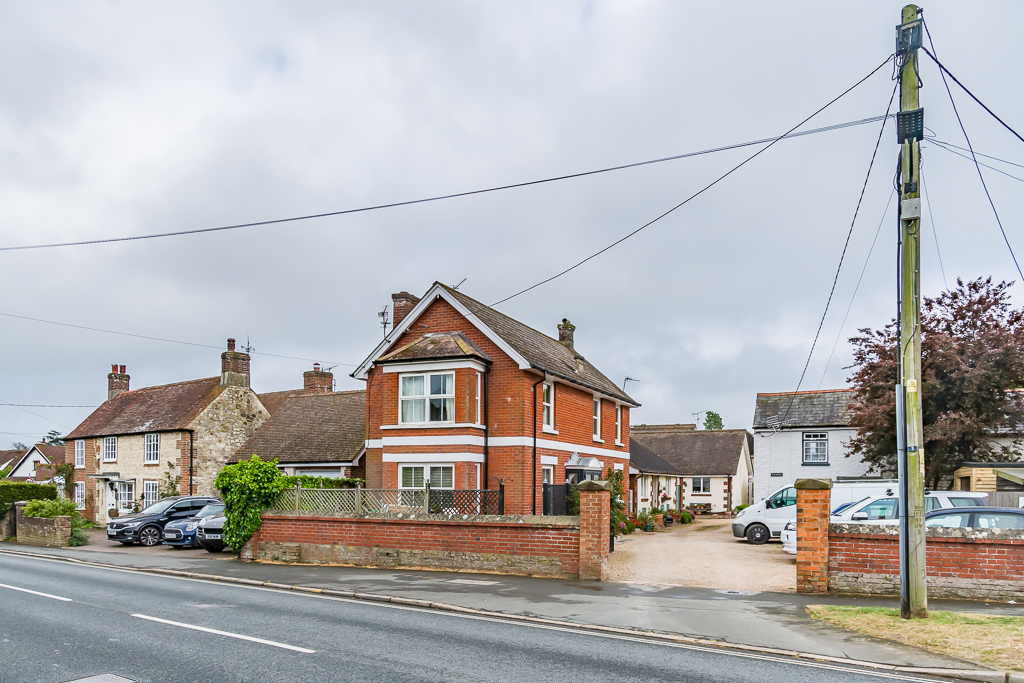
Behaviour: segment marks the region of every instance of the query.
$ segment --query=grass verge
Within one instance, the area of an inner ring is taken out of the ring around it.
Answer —
[[[951,611],[929,611],[929,618],[921,620],[902,620],[898,609],[866,607],[812,605],[806,608],[811,617],[858,632],[922,648],[930,651],[980,662],[997,668],[1024,671],[1024,617],[993,616]]]

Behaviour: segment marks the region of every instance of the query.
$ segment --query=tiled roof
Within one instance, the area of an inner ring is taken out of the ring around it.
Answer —
[[[272,416],[279,407],[285,403],[288,399],[298,396],[306,395],[313,392],[310,390],[300,389],[289,390],[274,392],[270,392],[257,395],[263,405]]]
[[[646,474],[657,474],[680,475],[683,473],[670,463],[659,456],[641,443],[632,438],[630,440],[630,465],[635,468]]]
[[[283,463],[316,463],[353,461],[363,451],[366,437],[366,391],[357,391],[302,394],[286,399],[271,416],[227,462],[234,463],[242,459],[249,459],[254,453],[264,460],[276,458]]]
[[[65,451],[64,446],[60,446],[40,443],[34,446],[53,464],[64,463]]]
[[[428,333],[404,346],[377,359],[376,363],[405,362],[425,359],[446,358],[458,358],[477,357],[486,361],[493,360],[463,334],[459,332],[443,332],[441,333]]]
[[[694,430],[688,425],[640,425],[630,427],[631,441],[637,441],[671,464],[685,476],[714,476],[735,474],[741,457],[743,440],[747,440],[748,450],[752,452],[753,436],[745,430]]]
[[[845,427],[850,425],[853,410],[849,407],[854,401],[854,391],[850,389],[829,390],[757,394],[753,429],[817,427]]]
[[[538,369],[543,369],[560,378],[633,405],[639,405],[630,397],[581,355],[554,339],[477,301],[457,290],[441,285],[450,294],[475,314],[480,320],[533,366]]]
[[[0,450],[0,469],[6,465],[13,467],[20,462],[21,458],[28,451],[26,450]]]
[[[122,392],[102,404],[64,439],[132,434],[183,429],[222,392],[219,376]]]

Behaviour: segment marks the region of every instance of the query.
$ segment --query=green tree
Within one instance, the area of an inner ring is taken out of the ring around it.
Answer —
[[[1020,391],[1024,374],[1024,310],[1013,310],[1009,302],[1008,282],[992,283],[991,278],[980,278],[966,284],[958,278],[956,287],[935,298],[925,298],[922,314],[922,398],[925,448],[926,484],[934,489],[964,461],[1004,461],[1016,459],[1021,443],[1018,435],[1024,420],[1024,392]],[[895,386],[897,374],[897,332],[894,320],[881,330],[863,329],[850,340],[854,347],[853,375],[849,378],[855,393],[851,424],[859,429],[852,441],[850,456],[860,456],[875,471],[896,472],[896,433]],[[996,435],[1003,435],[1008,443],[994,442]]]
[[[50,430],[43,438],[42,440],[52,445],[60,446],[64,446],[64,440],[63,435],[59,431],[55,430]]]
[[[250,460],[243,460],[236,464],[226,466],[217,476],[215,486],[221,492],[225,505],[225,521],[223,529],[225,544],[237,552],[252,536],[260,527],[262,522],[260,513],[272,505],[287,485],[286,478],[279,472],[276,459],[265,463],[255,453]]]
[[[706,430],[720,430],[724,428],[723,420],[717,412],[708,410],[705,415],[705,419],[703,423],[703,428]]]

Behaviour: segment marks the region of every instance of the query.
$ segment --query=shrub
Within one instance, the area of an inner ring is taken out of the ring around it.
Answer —
[[[282,491],[287,487],[287,478],[281,475],[277,467],[277,459],[265,463],[255,453],[249,460],[226,466],[218,475],[214,485],[221,492],[225,507],[225,520],[223,531],[225,544],[236,552],[244,545],[261,526],[261,512],[273,505]]]
[[[580,494],[577,486],[574,484],[569,487],[569,490],[566,496],[566,514],[572,516],[579,516],[580,512]]]
[[[74,547],[85,545],[89,542],[87,535],[82,528],[72,528],[72,529],[68,545]]]
[[[44,500],[53,500],[57,498],[57,489],[53,485],[22,482],[0,482],[0,515],[5,514],[17,501]]]
[[[732,512],[737,513],[750,506],[747,504],[740,504],[735,507]]]
[[[41,518],[52,518],[60,516],[77,516],[76,506],[73,500],[64,499],[44,500],[37,499],[29,502],[25,505],[23,512],[25,516]]]
[[[323,477],[306,475],[294,476],[289,476],[281,475],[285,483],[285,488],[294,488],[297,482],[305,489],[324,489],[347,488],[356,488],[365,484],[364,479],[354,478],[343,478]]]
[[[694,518],[692,513],[686,510],[684,510],[679,513],[679,521],[684,524],[692,523]]]

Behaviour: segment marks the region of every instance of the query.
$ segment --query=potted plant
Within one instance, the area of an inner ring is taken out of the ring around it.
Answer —
[[[652,511],[653,521],[656,526],[663,526],[664,518],[664,514],[660,508],[653,508]]]

